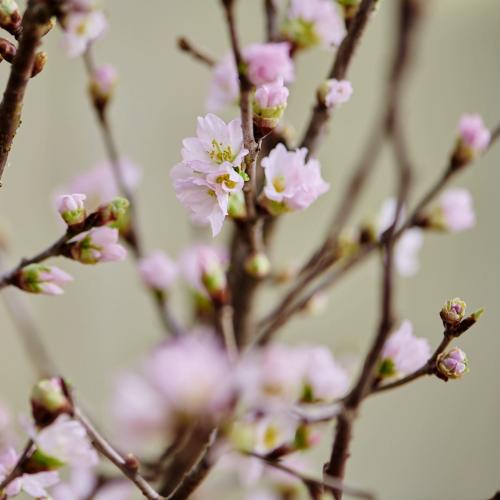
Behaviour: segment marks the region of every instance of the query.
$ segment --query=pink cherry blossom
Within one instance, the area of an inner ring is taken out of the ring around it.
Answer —
[[[91,87],[92,94],[101,99],[108,99],[112,94],[118,78],[118,75],[115,67],[110,64],[105,64],[97,67],[92,74]]]
[[[228,255],[225,247],[220,247],[204,245],[194,245],[183,251],[180,257],[179,262],[180,269],[183,277],[187,283],[192,289],[205,295],[207,294],[203,281],[203,276],[226,271],[228,263]]]
[[[256,87],[266,84],[270,84],[282,78],[285,83],[291,82],[294,78],[294,69],[293,62],[290,56],[290,47],[287,42],[277,43],[255,44],[243,48],[243,57],[247,65],[247,76]],[[237,103],[239,96],[239,86],[237,70],[233,54],[228,54],[214,67],[207,100],[207,108],[211,111],[217,111],[227,105]]]
[[[277,80],[271,83],[260,85],[255,92],[255,101],[260,109],[269,109],[282,107],[286,106],[289,93],[288,88],[284,85],[283,78],[279,77]]]
[[[140,275],[144,283],[151,288],[158,290],[168,290],[172,285],[177,275],[177,267],[173,260],[168,257],[163,251],[156,251],[141,260],[138,265]]]
[[[33,474],[29,474],[25,473],[15,479],[8,484],[4,491],[7,498],[16,496],[22,491],[34,498],[48,497],[47,488],[54,485],[59,481],[59,476],[57,472],[53,471],[48,472],[41,472]],[[9,448],[0,455],[0,483],[4,480],[17,464],[19,456],[13,448]]]
[[[346,392],[349,386],[349,378],[346,372],[334,359],[331,352],[328,348],[321,346],[305,346],[299,348],[305,359],[304,366],[304,384],[311,392],[314,400],[330,401],[343,396]]]
[[[245,48],[243,52],[243,57],[247,65],[247,73],[248,77],[253,84],[257,86],[276,81],[280,76],[286,82],[291,82],[294,78],[294,69],[293,62],[290,56],[290,45],[284,41],[279,43],[275,43],[253,44]]]
[[[87,204],[89,209],[95,209],[99,204],[109,202],[120,194],[115,179],[111,165],[107,162],[101,162],[91,169],[77,175],[64,186],[58,190],[58,194],[64,194],[69,192],[76,193],[84,193],[87,197]],[[134,189],[140,181],[141,177],[141,169],[136,165],[127,159],[120,159],[120,167],[126,184],[129,189]]]
[[[174,190],[178,199],[185,207],[188,211],[189,217],[194,224],[201,225],[210,225],[213,237],[221,231],[224,220],[227,214],[229,198],[228,193],[216,192],[203,175],[195,171],[186,163],[180,163],[172,168],[171,173]]]
[[[394,250],[394,260],[396,269],[401,276],[409,277],[415,275],[418,271],[420,266],[419,259],[419,252],[423,245],[423,230],[419,228],[412,228],[405,231],[396,243]],[[396,209],[396,198],[389,198],[384,202],[378,215],[378,233],[380,237],[393,223]],[[404,209],[401,211],[397,227],[400,227],[404,217]]]
[[[461,188],[449,189],[443,193],[440,199],[440,205],[445,227],[449,230],[455,232],[463,231],[472,228],[476,222],[472,196],[468,190]]]
[[[194,160],[210,165],[220,165],[224,163],[228,163],[236,167],[240,166],[243,159],[248,153],[243,144],[243,137],[240,119],[235,119],[226,124],[224,121],[217,116],[209,113],[204,117],[198,117],[196,135],[196,137],[188,138],[183,140],[182,158],[185,163]]]
[[[51,425],[40,430],[33,438],[37,446],[43,453],[56,459],[66,464],[78,467],[92,466],[98,464],[98,457],[96,451],[94,450],[83,426],[77,421],[64,414],[59,416]]]
[[[107,28],[107,21],[103,12],[99,10],[93,10],[89,12],[76,11],[71,12],[65,16],[63,25],[65,33],[63,44],[67,52],[70,57],[76,57],[82,54],[91,42],[95,41],[103,35]]]
[[[168,408],[168,413],[173,420],[180,416],[189,416],[193,418],[214,417],[230,403],[233,393],[231,367],[223,348],[213,335],[206,331],[194,333],[170,341],[157,348],[148,359],[144,368],[147,379],[151,384],[162,396]]]
[[[342,41],[346,33],[345,25],[342,17],[338,11],[335,3],[330,0],[291,0],[289,9],[287,13],[286,20],[290,22],[301,23],[308,25],[312,25],[314,34],[312,40],[294,40],[293,36],[291,37],[292,41],[309,46],[315,45],[317,39],[324,47],[338,46]],[[285,34],[287,32],[285,22]]]
[[[398,330],[389,337],[385,344],[381,354],[381,361],[383,362],[390,359],[394,372],[388,376],[403,376],[409,374],[423,366],[429,358],[431,353],[430,345],[427,339],[417,337],[413,335],[413,327],[410,321],[404,320]]]
[[[481,153],[485,151],[489,144],[491,139],[491,133],[485,125],[481,116],[477,114],[464,114],[460,119],[458,127],[459,131],[459,136],[463,144],[471,149],[473,153]]]
[[[324,99],[326,107],[332,107],[341,104],[346,103],[350,99],[353,92],[352,86],[350,82],[346,80],[340,80],[332,79],[327,81],[325,87],[325,95]]]
[[[265,171],[266,182],[264,192],[267,199],[280,205],[282,209],[291,211],[304,209],[311,205],[318,197],[328,191],[330,185],[322,179],[319,162],[313,158],[306,161],[307,149],[303,148],[295,151],[288,151],[283,144],[278,144],[261,163]]]

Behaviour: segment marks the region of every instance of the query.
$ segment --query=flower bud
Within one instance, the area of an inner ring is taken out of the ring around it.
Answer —
[[[35,59],[33,65],[31,76],[32,78],[39,74],[44,68],[45,65],[48,59],[48,55],[45,51],[41,51],[36,54]]]
[[[57,209],[61,216],[68,226],[75,226],[83,223],[86,217],[86,211],[84,203],[86,196],[85,194],[73,194],[69,195],[63,195],[58,197],[56,204]]]
[[[469,370],[469,363],[465,352],[458,348],[454,348],[442,354],[438,357],[436,367],[439,374],[446,380],[450,378],[453,379],[458,379],[463,377]]]
[[[266,135],[277,126],[282,116],[287,105],[287,101],[289,93],[288,88],[284,85],[283,78],[279,78],[275,82],[261,85],[255,92],[253,104],[253,118],[257,136],[260,138]]]
[[[121,261],[125,259],[127,253],[125,248],[118,243],[119,237],[119,233],[117,229],[105,226],[94,228],[87,232],[77,236],[67,245],[65,255],[84,264],[95,264],[101,262],[108,262]]]
[[[228,209],[228,214],[231,218],[236,219],[244,219],[247,215],[245,200],[243,191],[232,192],[229,196]]]
[[[332,108],[337,105],[345,103],[349,100],[353,92],[352,86],[350,82],[346,80],[329,79],[322,84],[318,90],[318,100],[328,108]]]
[[[201,279],[203,285],[212,300],[222,303],[226,302],[227,294],[227,279],[225,271],[219,265],[209,267],[202,272]]]
[[[97,217],[96,226],[103,226],[109,224],[118,222],[123,221],[127,214],[128,209],[130,205],[129,201],[125,198],[121,197],[115,197],[114,199],[107,203],[100,206],[97,210]]]
[[[424,226],[443,231],[458,232],[470,229],[476,224],[476,218],[473,205],[473,200],[472,196],[468,190],[460,188],[453,188],[447,190],[441,195],[439,205],[426,217]]]
[[[107,64],[96,68],[92,76],[89,86],[89,92],[95,104],[99,109],[103,109],[108,103],[113,96],[118,77],[116,69],[111,65]]]
[[[271,269],[271,264],[268,257],[264,253],[260,252],[256,252],[248,256],[245,262],[245,269],[248,274],[253,277],[259,279],[266,277],[269,273]]]
[[[443,322],[443,325],[448,329],[455,329],[460,323],[463,319],[465,315],[466,307],[466,303],[459,298],[456,298],[449,300],[445,303],[440,312],[440,316]]]
[[[142,280],[146,286],[158,291],[163,292],[170,289],[177,276],[177,266],[163,251],[157,251],[142,259],[138,263],[139,272]]]
[[[451,168],[455,170],[460,168],[472,162],[475,158],[486,150],[489,145],[491,138],[491,133],[485,125],[480,115],[476,114],[474,115],[463,115],[459,121],[458,132],[459,133],[455,149],[452,155],[451,164]]]
[[[70,413],[72,410],[72,404],[69,397],[65,383],[60,377],[54,377],[53,378],[40,380],[32,389],[31,398],[31,404],[33,417],[36,423],[39,427],[43,427],[49,425],[60,415],[64,413]]]
[[[15,35],[19,33],[21,26],[22,17],[18,6],[16,0],[0,0],[0,27],[4,29],[10,33],[10,34]]]
[[[11,42],[10,41],[3,38],[0,38],[0,57],[4,59],[11,64],[16,54],[17,50],[16,46]]]
[[[55,266],[49,266],[42,264],[31,264],[22,268],[17,275],[13,284],[19,288],[30,293],[39,293],[49,295],[59,295],[65,292],[61,286],[73,280],[70,275]]]

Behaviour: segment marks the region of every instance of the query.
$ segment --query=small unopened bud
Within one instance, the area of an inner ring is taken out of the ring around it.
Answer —
[[[330,108],[347,102],[350,98],[353,92],[352,86],[350,82],[345,80],[328,79],[318,88],[318,99],[325,107]]]
[[[27,292],[32,293],[51,295],[59,295],[64,293],[62,286],[69,282],[73,281],[73,278],[68,274],[55,266],[49,266],[42,264],[31,264],[22,268],[17,274],[14,280],[13,284],[19,288]]]
[[[273,130],[278,124],[286,108],[289,91],[285,85],[282,78],[281,78],[272,83],[265,84],[257,88],[254,98],[253,105],[253,119],[257,138],[262,138]]]
[[[100,109],[104,109],[113,96],[115,89],[118,77],[116,69],[111,65],[108,64],[97,67],[92,76],[89,86],[89,92],[96,106]]]
[[[458,379],[463,377],[469,370],[469,363],[465,352],[458,348],[454,348],[438,356],[436,367],[439,375],[441,375],[445,380],[450,379]]]
[[[3,38],[0,38],[0,57],[4,59],[11,64],[16,54],[17,50],[16,46],[11,42],[10,41]]]
[[[445,303],[440,312],[440,316],[443,322],[444,327],[452,330],[456,329],[465,316],[466,307],[466,303],[459,298],[456,298],[449,300]]]
[[[117,229],[104,226],[93,228],[86,233],[79,234],[66,246],[64,255],[84,264],[92,264],[108,262],[122,261],[126,258],[127,252],[125,248],[119,243],[119,233]]]
[[[245,201],[243,191],[238,191],[230,194],[229,198],[228,209],[228,214],[231,218],[236,219],[242,219],[246,217],[247,213]]]
[[[31,76],[32,78],[39,74],[44,68],[45,65],[48,59],[48,56],[46,52],[42,51],[36,54],[35,59],[32,70]]]
[[[37,425],[41,427],[49,425],[60,415],[64,413],[70,413],[72,410],[72,405],[68,395],[65,383],[60,377],[54,377],[49,379],[44,379],[38,382],[32,390],[31,397],[31,404],[33,417]]]
[[[314,431],[314,429],[309,425],[302,423],[297,428],[295,433],[294,442],[294,446],[295,450],[303,450],[308,449],[314,446],[320,441],[321,437],[319,433]]]
[[[318,315],[325,311],[328,301],[329,295],[325,292],[317,292],[309,299],[303,308],[304,312],[312,316]]]
[[[83,223],[86,217],[86,209],[84,203],[86,196],[85,194],[73,194],[69,195],[60,195],[56,203],[57,209],[61,216],[68,226],[75,226]]]
[[[125,457],[125,465],[129,471],[137,472],[139,469],[139,462],[137,458],[134,454],[130,453],[128,453]]]
[[[121,197],[117,197],[109,202],[100,206],[97,210],[98,219],[95,225],[104,225],[116,222],[122,220],[127,214],[128,209],[130,205],[129,201],[125,198]]]
[[[261,279],[267,276],[271,269],[271,264],[268,257],[262,252],[257,252],[249,255],[245,262],[245,269],[247,273],[251,276],[255,278]]]
[[[14,0],[0,0],[0,27],[4,29],[13,35],[18,35],[20,28],[22,19],[20,11],[16,1]]]
[[[491,140],[491,133],[485,125],[480,115],[464,115],[460,118],[458,129],[458,137],[455,149],[452,154],[451,165],[452,170],[456,170],[465,166],[475,160],[475,158],[486,150]]]
[[[225,303],[227,298],[227,279],[226,274],[222,267],[214,264],[204,270],[201,276],[201,280],[207,292],[212,300],[218,303]]]

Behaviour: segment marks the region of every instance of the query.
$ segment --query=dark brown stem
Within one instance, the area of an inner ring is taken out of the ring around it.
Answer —
[[[276,5],[274,0],[264,0],[264,6],[266,22],[266,36],[268,42],[273,42],[278,40],[279,34],[278,17],[278,13]]]
[[[377,4],[378,0],[362,0],[359,6],[357,13],[349,27],[347,34],[339,47],[332,67],[326,79],[334,79],[341,80],[345,78],[356,49],[364,32],[370,16]],[[301,143],[301,147],[307,147],[310,156],[315,156],[328,121],[331,115],[330,111],[323,103],[317,102],[314,108],[305,133]]]
[[[10,472],[0,483],[0,499],[3,494],[3,490],[8,487],[10,483],[22,475],[22,469],[25,462],[31,455],[34,449],[34,442],[30,439],[26,445],[23,451],[19,457],[15,466]]]
[[[136,469],[127,464],[127,460],[119,453],[115,449],[96,429],[80,409],[77,406],[74,410],[74,417],[81,423],[85,430],[95,449],[99,452],[118,468],[130,481],[134,483],[146,499],[153,500],[160,500],[164,498],[153,489],[149,484],[139,473]]]
[[[177,39],[177,44],[180,50],[189,54],[202,63],[211,68],[216,65],[216,60],[211,56],[207,54],[203,51],[194,46],[186,37],[181,37]]]
[[[46,32],[45,26],[52,14],[47,4],[36,0],[30,0],[24,15],[22,25],[22,32],[17,50],[11,68],[9,77],[0,107],[0,184],[16,132],[20,124],[24,97],[27,85],[31,77],[36,55],[36,51],[41,39]]]
[[[137,205],[134,192],[128,185],[124,176],[124,172],[120,164],[120,157],[117,144],[112,129],[107,112],[107,106],[102,106],[97,102],[92,100],[93,106],[101,132],[107,154],[112,168],[113,174],[119,190],[129,202],[130,220],[126,240],[129,245],[136,260],[143,258],[144,254],[141,237],[139,233],[139,227],[137,211]],[[150,290],[150,293],[156,305],[160,318],[165,330],[177,336],[183,333],[184,329],[176,320],[169,308],[167,302],[167,298],[165,294],[157,294],[155,290]],[[93,58],[91,45],[85,52],[83,57],[89,80],[92,79],[96,68]]]

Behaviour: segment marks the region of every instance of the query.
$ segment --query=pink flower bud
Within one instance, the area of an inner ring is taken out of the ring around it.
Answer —
[[[111,262],[124,260],[127,254],[126,249],[118,243],[119,239],[119,233],[117,229],[104,226],[103,227],[93,228],[89,232],[79,235],[72,240],[69,245],[68,256],[84,264],[95,264],[99,262]]]
[[[161,291],[168,290],[172,285],[177,275],[177,266],[163,251],[155,251],[140,261],[138,265],[140,275],[145,285],[152,288],[152,289]]]
[[[467,230],[473,227],[476,222],[475,212],[474,212],[472,195],[466,189],[458,188],[453,188],[444,192],[440,199],[440,209],[442,220],[443,228],[453,232],[457,232]]]
[[[491,133],[484,124],[481,116],[477,114],[466,114],[461,117],[459,123],[459,137],[463,144],[471,149],[473,153],[481,153],[486,150],[490,142],[491,137]]]
[[[440,355],[437,362],[437,369],[440,374],[447,379],[449,378],[454,379],[462,378],[469,370],[469,363],[465,352],[458,348],[454,348]]]
[[[284,85],[283,78],[279,77],[275,82],[261,85],[263,86],[258,87],[255,93],[255,100],[258,106],[263,109],[282,107],[286,106],[289,93],[288,88]]]
[[[111,64],[107,64],[98,67],[93,73],[89,89],[92,97],[95,103],[102,107],[111,99],[115,88],[118,76],[116,69]]]
[[[56,208],[65,222],[70,226],[76,225],[82,223],[85,219],[86,215],[86,211],[84,203],[86,196],[85,194],[72,194],[70,195],[63,195],[59,196],[56,202]]]
[[[319,94],[321,99],[328,108],[348,102],[351,97],[353,92],[352,84],[346,80],[329,79],[320,87]]]
[[[40,293],[48,295],[59,295],[64,293],[62,286],[69,282],[73,281],[73,278],[67,273],[55,266],[48,266],[41,264],[31,264],[22,268],[16,279],[16,286],[30,293]]]
[[[453,329],[458,326],[465,316],[466,308],[466,303],[459,298],[454,298],[446,302],[440,312],[441,318],[445,327]]]

